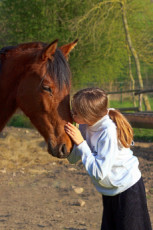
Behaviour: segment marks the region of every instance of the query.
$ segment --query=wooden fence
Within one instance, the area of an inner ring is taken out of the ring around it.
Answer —
[[[142,97],[141,95],[145,93],[153,93],[153,89],[149,89],[147,90],[130,90],[118,92],[109,92],[107,93],[108,95],[115,94],[133,93],[139,96],[139,106],[137,107],[122,108],[118,108],[124,115],[129,121],[133,127],[138,128],[142,128],[153,129],[153,111],[149,112],[141,112],[142,104]],[[128,111],[132,111],[134,113],[131,113]],[[129,113],[124,113],[127,112]]]

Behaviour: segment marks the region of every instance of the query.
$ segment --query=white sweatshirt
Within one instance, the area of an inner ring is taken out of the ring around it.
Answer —
[[[133,185],[140,179],[141,175],[140,171],[138,167],[139,163],[137,157],[133,156],[133,152],[129,148],[125,148],[118,143],[117,136],[117,132],[116,127],[113,121],[106,115],[100,120],[92,126],[84,125],[80,125],[79,128],[85,140],[81,144],[77,146],[75,145],[71,153],[68,158],[69,162],[73,164],[74,163],[81,159],[97,190],[104,195],[113,196],[118,194],[126,190]]]

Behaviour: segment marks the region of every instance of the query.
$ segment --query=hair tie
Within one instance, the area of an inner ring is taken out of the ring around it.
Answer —
[[[108,108],[107,111],[107,115],[108,115],[110,110],[116,110],[113,108]]]

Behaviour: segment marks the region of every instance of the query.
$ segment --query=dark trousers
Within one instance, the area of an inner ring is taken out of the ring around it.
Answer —
[[[145,190],[142,178],[137,182],[137,183],[130,188],[120,194],[119,194],[115,196],[104,196],[103,194],[103,213],[101,230],[152,230],[149,216],[148,211],[146,199]]]

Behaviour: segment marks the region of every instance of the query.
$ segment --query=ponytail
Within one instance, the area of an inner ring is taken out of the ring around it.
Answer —
[[[118,110],[110,109],[108,111],[109,118],[110,117],[116,125],[117,127],[117,135],[118,139],[120,142],[125,148],[129,148],[133,140],[133,130],[131,126],[127,120]]]

